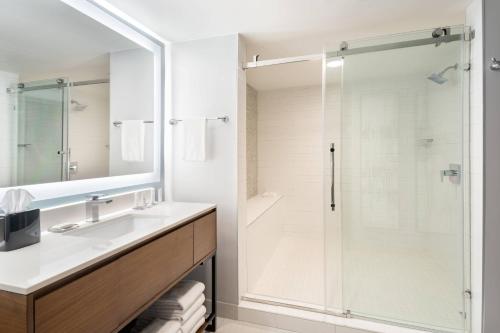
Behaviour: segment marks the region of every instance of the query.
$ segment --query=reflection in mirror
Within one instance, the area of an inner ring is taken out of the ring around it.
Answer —
[[[5,187],[152,172],[154,144],[153,130],[154,114],[154,58],[152,53],[119,34],[57,0],[17,0],[4,3],[0,16],[0,146],[4,156],[0,161],[0,187]]]

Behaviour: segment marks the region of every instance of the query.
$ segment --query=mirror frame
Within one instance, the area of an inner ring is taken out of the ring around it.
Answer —
[[[161,189],[164,199],[165,197],[164,190],[165,170],[164,165],[165,99],[165,69],[166,63],[165,50],[168,43],[105,1],[101,0],[58,0],[119,34],[152,52],[154,57],[154,148],[153,171],[146,173],[68,181],[0,188],[0,199],[8,189],[17,188],[24,188],[33,194],[36,200],[33,205],[45,206],[50,202],[55,205],[67,201],[72,201],[92,192],[115,192],[121,189],[125,191],[135,188],[153,187]]]

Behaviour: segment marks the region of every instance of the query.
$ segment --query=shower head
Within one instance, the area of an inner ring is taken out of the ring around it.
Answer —
[[[433,73],[429,76],[427,78],[432,81],[440,85],[445,83],[449,80],[443,76],[448,70],[452,69],[457,70],[458,66],[458,62],[457,64],[450,66],[446,67],[445,69],[438,73]]]
[[[73,99],[69,102],[73,105],[73,110],[76,111],[82,111],[86,109],[87,107],[87,105],[79,103],[79,102]]]

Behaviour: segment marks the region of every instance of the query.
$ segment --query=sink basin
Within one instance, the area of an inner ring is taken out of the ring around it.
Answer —
[[[66,232],[62,235],[68,236],[90,238],[106,240],[113,240],[132,233],[136,234],[147,233],[150,231],[161,227],[166,216],[161,216],[130,214],[105,221],[99,222],[77,229]]]

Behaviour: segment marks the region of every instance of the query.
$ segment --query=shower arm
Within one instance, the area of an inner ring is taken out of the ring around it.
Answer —
[[[449,66],[444,69],[440,72],[437,74],[440,76],[444,75],[447,71],[451,69],[456,69],[454,70],[458,69],[458,63],[455,64],[450,66]]]

